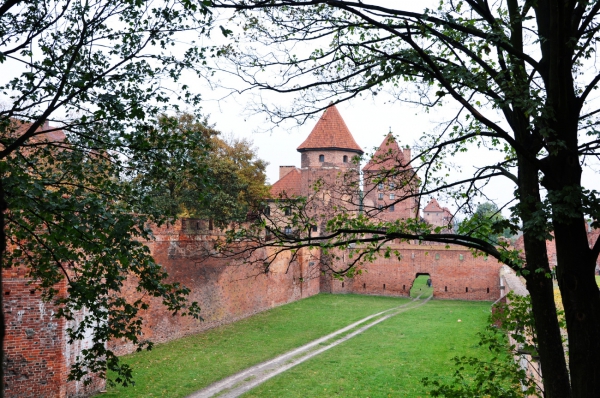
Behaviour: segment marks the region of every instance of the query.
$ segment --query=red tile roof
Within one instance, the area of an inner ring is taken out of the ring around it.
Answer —
[[[271,186],[270,191],[272,198],[281,198],[279,197],[288,198],[301,196],[301,173],[299,169],[295,168],[288,173],[282,178],[276,182]]]
[[[51,143],[56,142],[62,142],[66,140],[66,136],[62,130],[51,127],[47,122],[40,127],[36,130],[35,135],[31,137],[31,142],[37,143],[47,141]],[[11,119],[11,125],[9,131],[12,136],[17,137],[25,133],[30,127],[32,123],[20,121],[15,119]],[[52,131],[44,132],[47,130],[51,130]]]
[[[411,160],[409,159],[405,160],[403,150],[399,148],[398,144],[394,136],[390,133],[385,138],[382,143],[366,165],[364,166],[363,171],[383,170],[381,169],[389,170],[396,168],[409,169],[411,165],[405,165]]]
[[[435,198],[432,198],[428,204],[426,206],[423,211],[432,212],[442,212],[444,211],[439,204]]]
[[[307,138],[297,149],[300,152],[318,149],[340,149],[347,150],[362,154],[363,152],[359,145],[357,144],[337,109],[334,105],[330,105],[325,111]]]

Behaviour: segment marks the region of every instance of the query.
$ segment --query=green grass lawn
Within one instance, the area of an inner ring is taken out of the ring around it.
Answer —
[[[423,377],[450,379],[454,371],[453,357],[462,355],[484,357],[488,354],[486,348],[479,347],[476,334],[484,328],[490,312],[490,303],[455,301],[432,301],[421,307],[395,316],[340,345],[270,380],[247,393],[244,397],[421,397],[429,396],[420,381]]]
[[[410,297],[415,298],[421,296],[421,300],[429,297],[433,294],[433,287],[428,287],[426,283],[430,276],[428,275],[419,275],[415,280],[412,287],[410,291]]]
[[[270,310],[238,322],[165,344],[157,345],[152,351],[132,354],[121,359],[134,368],[135,386],[111,388],[103,397],[149,397],[153,396],[182,397],[243,369],[271,358],[327,334],[374,313],[406,303],[407,299],[374,296],[322,294]]]

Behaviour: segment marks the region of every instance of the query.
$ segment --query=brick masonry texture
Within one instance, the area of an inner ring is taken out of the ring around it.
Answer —
[[[92,384],[84,386],[82,382],[66,382],[70,366],[80,351],[90,343],[88,339],[73,345],[67,344],[66,328],[70,325],[63,319],[56,319],[55,314],[56,307],[43,301],[39,292],[35,289],[36,285],[25,275],[25,270],[20,267],[3,271],[4,312],[6,319],[7,332],[4,345],[5,359],[5,396],[23,398],[62,397],[83,397],[104,389],[105,382],[97,377],[92,378]],[[65,294],[66,286],[64,283],[56,287],[61,294]]]
[[[322,289],[332,293],[349,293],[408,297],[415,278],[419,275],[428,274],[432,280],[433,290],[433,297],[437,299],[446,299],[494,301],[500,297],[501,293],[499,285],[499,271],[502,265],[496,259],[480,256],[474,257],[470,251],[458,246],[451,246],[447,248],[443,245],[411,245],[404,243],[391,246],[402,254],[400,261],[396,257],[388,258],[379,258],[372,263],[361,266],[362,273],[354,278],[342,281],[334,278],[329,273],[323,276]],[[342,259],[338,264],[334,263],[333,268],[342,268],[346,260],[346,255],[342,252]]]
[[[144,337],[154,342],[163,342],[179,338],[235,321],[268,309],[319,293],[319,271],[315,259],[309,261],[302,252],[297,260],[289,264],[290,254],[286,254],[273,264],[267,274],[261,267],[245,264],[241,261],[217,259],[203,260],[202,252],[210,246],[211,236],[206,229],[206,223],[200,220],[183,220],[184,226],[178,223],[174,226],[156,231],[156,240],[148,244],[156,261],[162,265],[173,280],[179,281],[191,289],[190,300],[199,302],[203,322],[189,317],[172,316],[158,301],[152,301],[150,309],[144,313]],[[111,341],[109,347],[119,354],[131,353],[134,347],[123,341]],[[138,298],[131,283],[126,293],[130,299]]]

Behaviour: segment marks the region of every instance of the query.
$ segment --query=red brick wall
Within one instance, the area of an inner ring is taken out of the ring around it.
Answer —
[[[54,316],[56,308],[51,304],[42,301],[40,293],[35,290],[35,284],[30,284],[23,268],[13,268],[3,271],[3,304],[7,330],[4,345],[4,351],[6,356],[5,377],[5,397],[33,398],[48,397],[70,397],[87,396],[104,388],[105,382],[95,377],[92,385],[84,387],[82,382],[66,382],[70,367],[75,357],[88,342],[84,341],[72,346],[67,344],[66,332],[67,322],[63,319],[58,319]],[[67,289],[64,282],[56,287],[63,295]]]
[[[191,290],[190,301],[197,301],[201,308],[202,321],[187,317],[171,316],[158,301],[153,301],[150,308],[144,315],[144,338],[156,342],[165,342],[238,320],[271,308],[319,293],[319,276],[318,259],[303,255],[290,264],[290,253],[283,254],[271,267],[268,274],[261,268],[233,260],[213,259],[201,262],[201,254],[205,248],[210,247],[210,236],[206,235],[205,225],[194,220],[182,220],[191,228],[185,228],[183,232],[178,223],[175,227],[156,229],[156,240],[148,244],[156,261],[165,267],[172,280],[180,281]],[[119,354],[131,352],[133,347],[123,341],[112,341],[109,346]],[[132,299],[136,296],[131,284],[128,293]]]
[[[349,293],[379,295],[402,296],[407,297],[417,274],[430,274],[434,290],[434,298],[441,299],[482,300],[494,301],[500,297],[499,278],[499,271],[502,265],[496,259],[480,257],[474,258],[470,251],[460,247],[452,246],[447,250],[444,245],[413,245],[403,244],[394,246],[403,255],[400,261],[395,257],[390,259],[380,258],[374,262],[363,266],[363,273],[354,278],[341,281],[334,279],[329,275],[322,278],[329,285],[327,291],[334,293]],[[338,263],[335,267],[342,267]]]

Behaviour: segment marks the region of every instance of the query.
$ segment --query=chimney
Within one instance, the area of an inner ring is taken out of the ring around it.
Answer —
[[[406,163],[407,165],[411,160],[411,149],[407,147],[403,149],[403,154],[404,160]]]
[[[279,169],[279,178],[280,180],[284,177],[290,172],[297,168],[294,166],[280,166]]]

